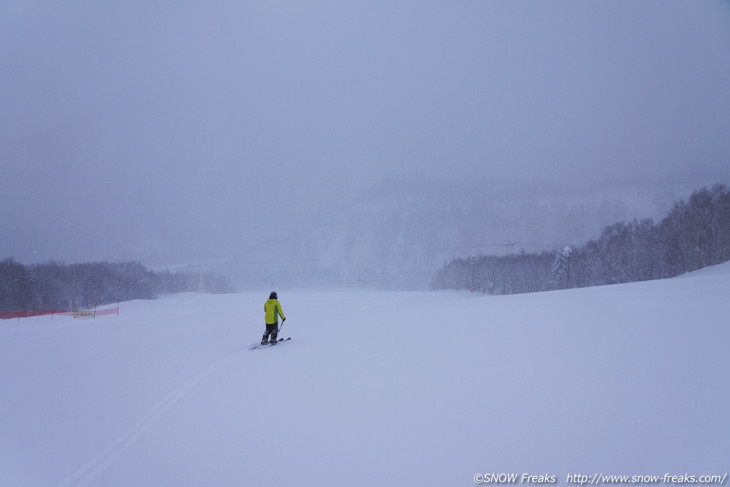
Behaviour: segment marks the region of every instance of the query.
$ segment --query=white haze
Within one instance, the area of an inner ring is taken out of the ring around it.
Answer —
[[[372,266],[381,254],[407,252],[406,242],[380,250],[370,221],[397,221],[392,208],[430,200],[437,207],[458,208],[455,235],[441,235],[440,215],[419,214],[421,252],[448,243],[441,260],[465,247],[521,239],[543,245],[584,241],[614,219],[660,216],[675,199],[704,184],[730,181],[730,97],[726,96],[730,80],[730,4],[725,1],[460,1],[338,2],[316,1],[118,2],[5,0],[0,7],[0,254],[30,263],[54,258],[65,262],[133,259],[154,266],[223,262],[236,263],[235,272],[266,272],[275,257],[281,268],[292,262],[349,259],[359,253],[361,265]],[[479,213],[485,202],[496,213],[501,207],[520,225],[519,232]],[[520,210],[555,203],[542,218]],[[566,207],[581,217],[571,222],[561,217]],[[561,222],[562,227],[546,231],[545,218]],[[358,247],[352,242],[366,239],[374,245]],[[468,231],[483,218],[478,235]],[[413,212],[403,211],[406,226]],[[431,270],[434,259],[419,269]]]

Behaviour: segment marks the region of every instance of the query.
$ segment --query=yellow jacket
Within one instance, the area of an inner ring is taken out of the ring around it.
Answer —
[[[266,324],[273,324],[278,323],[278,315],[284,320],[285,316],[280,303],[275,299],[269,299],[264,303],[265,317]]]

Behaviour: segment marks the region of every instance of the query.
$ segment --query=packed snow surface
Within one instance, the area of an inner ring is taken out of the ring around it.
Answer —
[[[0,322],[0,486],[103,486],[470,486],[476,473],[554,474],[558,484],[567,484],[567,474],[723,474],[730,470],[730,407],[728,347],[730,343],[730,265],[725,265],[669,280],[514,296],[488,296],[458,292],[295,291],[277,290],[287,318],[281,334],[293,340],[269,349],[248,351],[263,333],[263,305],[269,291],[230,295],[176,295],[157,300],[122,303],[120,315],[87,320],[48,316]]]

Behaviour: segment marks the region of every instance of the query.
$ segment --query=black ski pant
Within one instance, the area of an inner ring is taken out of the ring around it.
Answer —
[[[262,341],[267,340],[271,337],[270,340],[275,341],[277,340],[278,330],[278,322],[271,324],[266,324],[266,330],[262,338]]]

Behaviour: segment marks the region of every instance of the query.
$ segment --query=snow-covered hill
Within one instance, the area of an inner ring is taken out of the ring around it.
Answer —
[[[282,332],[293,340],[272,349],[248,351],[264,330],[262,305],[269,292],[231,295],[177,295],[158,300],[122,303],[120,315],[82,321],[63,317],[42,317],[0,322],[0,486],[51,486],[373,486],[473,486],[475,473],[555,474],[557,483],[567,484],[567,474],[723,474],[729,470],[727,439],[730,435],[728,372],[730,264],[669,280],[527,295],[495,297],[454,292],[278,291],[288,318]]]

